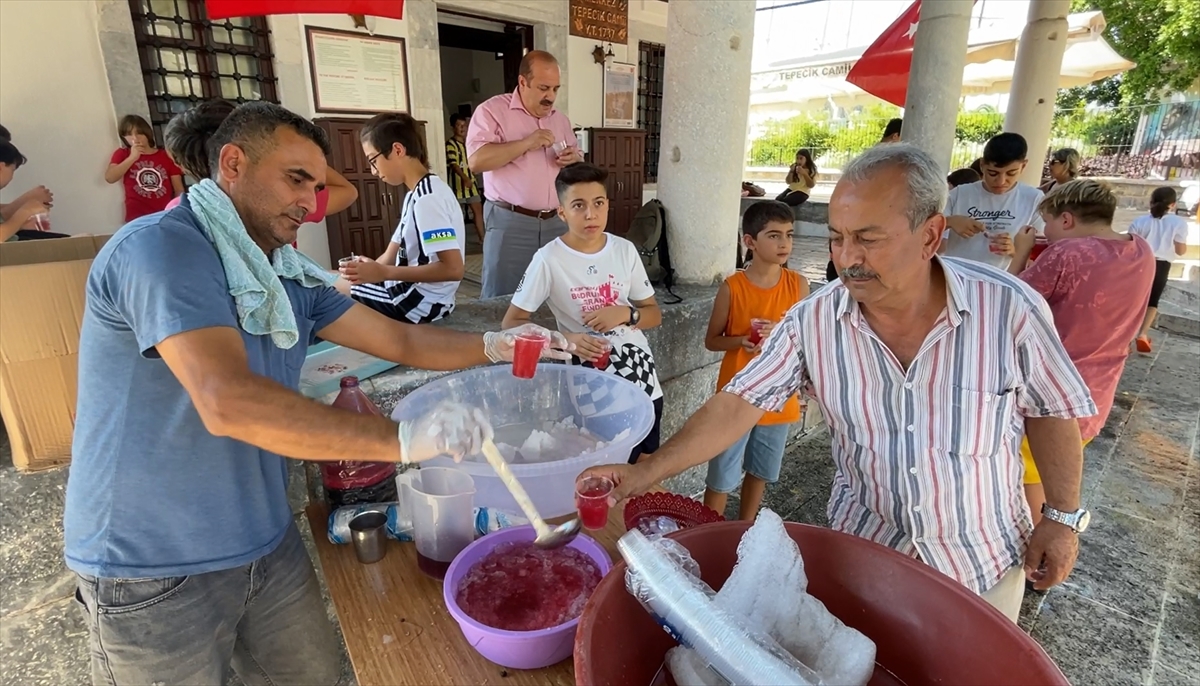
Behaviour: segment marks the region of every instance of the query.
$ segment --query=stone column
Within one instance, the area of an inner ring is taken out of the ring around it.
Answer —
[[[962,87],[962,81],[973,0],[940,0],[922,3],[916,32],[904,112],[902,139],[923,149],[942,165],[943,174],[948,172],[955,138],[955,128]]]
[[[1019,42],[1010,97],[1004,123],[1004,131],[1019,133],[1026,138],[1029,148],[1029,163],[1021,180],[1030,185],[1040,185],[1043,166],[1047,151],[1062,63],[1068,36],[1068,16],[1071,0],[1030,0],[1027,21]]]
[[[712,284],[735,268],[740,202],[739,191],[744,162],[749,99],[755,4],[744,0],[675,0],[668,9],[667,50],[657,197],[666,206],[671,257],[680,282]]]

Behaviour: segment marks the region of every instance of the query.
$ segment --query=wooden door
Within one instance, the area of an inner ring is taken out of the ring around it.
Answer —
[[[376,257],[385,251],[399,221],[404,197],[407,191],[403,186],[391,186],[384,183],[373,174],[361,148],[360,135],[364,119],[323,118],[313,121],[329,135],[332,150],[327,159],[329,166],[343,175],[359,191],[356,203],[342,212],[326,217],[331,265],[351,253]],[[425,136],[424,122],[418,122],[423,140]]]
[[[590,129],[591,143],[590,162],[609,171],[607,186],[610,204],[608,231],[617,235],[625,235],[634,217],[641,206],[644,181],[644,131],[623,129]]]

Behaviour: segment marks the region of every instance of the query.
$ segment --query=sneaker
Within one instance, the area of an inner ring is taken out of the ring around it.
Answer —
[[[1148,353],[1152,352],[1151,342],[1148,336],[1139,336],[1136,340],[1136,347],[1139,352],[1144,353]]]

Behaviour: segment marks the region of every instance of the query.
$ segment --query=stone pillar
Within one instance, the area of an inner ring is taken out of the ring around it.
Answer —
[[[442,97],[440,51],[438,41],[437,6],[434,0],[408,0],[404,5],[404,19],[407,26],[407,49],[410,98],[410,113],[415,119],[425,122],[427,152],[432,171],[440,175],[446,174],[445,150],[448,122]]]
[[[962,81],[973,0],[940,0],[922,3],[916,32],[904,112],[902,139],[923,149],[942,165],[942,173],[948,173],[955,139],[955,128],[962,87]]]
[[[744,0],[675,0],[668,9],[667,51],[657,196],[666,207],[672,263],[680,282],[712,284],[735,268],[740,203],[739,190],[745,158],[744,142],[747,129],[755,3]]]
[[[142,73],[129,3],[123,0],[95,0],[96,23],[101,54],[103,58],[117,121],[125,114],[137,114],[149,120],[150,114],[144,78]]]
[[[1029,144],[1029,163],[1021,179],[1025,183],[1036,186],[1041,183],[1041,175],[1047,151],[1062,63],[1068,36],[1068,16],[1071,0],[1030,0],[1027,21],[1019,42],[1010,97],[1004,123],[1004,131],[1022,134]]]

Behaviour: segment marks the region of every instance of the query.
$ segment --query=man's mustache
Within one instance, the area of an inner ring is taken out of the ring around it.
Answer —
[[[842,277],[854,279],[869,279],[876,278],[877,274],[870,270],[860,265],[847,267],[842,269],[839,273]]]

